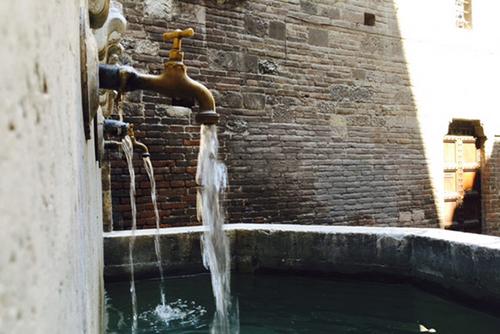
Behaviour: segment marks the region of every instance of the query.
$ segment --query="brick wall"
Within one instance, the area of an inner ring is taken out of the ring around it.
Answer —
[[[230,188],[227,195],[228,221],[232,223],[284,223],[438,227],[437,215],[409,78],[397,22],[393,1],[294,1],[274,0],[226,1],[224,5],[213,1],[122,0],[129,25],[124,41],[126,53],[122,60],[145,72],[160,73],[169,48],[162,40],[162,32],[178,28],[194,27],[196,37],[183,41],[183,47],[189,75],[206,84],[213,92],[221,115],[220,134],[223,158],[228,166]],[[197,224],[195,213],[195,171],[199,128],[192,123],[189,113],[168,108],[169,100],[148,92],[128,94],[125,106],[126,120],[136,124],[138,138],[150,147],[158,186],[162,226]],[[111,156],[114,218],[115,229],[130,225],[127,170],[123,159],[116,153]],[[154,222],[145,172],[137,158],[138,208],[138,225],[151,228]],[[365,13],[375,14],[375,26],[364,25]]]
[[[487,223],[484,230],[485,233],[500,236],[500,179],[500,136],[493,137],[494,142],[491,155],[486,164],[484,174],[482,181],[483,185],[483,211],[485,215],[484,219]]]

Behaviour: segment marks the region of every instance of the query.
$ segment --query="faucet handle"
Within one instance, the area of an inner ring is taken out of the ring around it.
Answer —
[[[164,41],[173,40],[172,49],[169,53],[169,61],[183,61],[183,54],[181,51],[181,42],[182,38],[188,37],[192,37],[194,35],[194,31],[191,27],[184,30],[176,29],[175,31],[163,33],[163,37]]]

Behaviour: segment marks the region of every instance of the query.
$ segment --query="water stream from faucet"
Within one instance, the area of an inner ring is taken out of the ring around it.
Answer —
[[[136,292],[135,288],[134,269],[133,253],[135,241],[135,234],[137,225],[136,222],[136,214],[137,214],[135,198],[136,191],[135,186],[135,174],[133,166],[133,144],[131,138],[127,135],[122,140],[122,149],[125,155],[127,161],[130,178],[130,202],[132,214],[132,223],[131,236],[129,240],[129,253],[130,275],[130,290],[132,302],[132,327],[131,329],[133,334],[137,332],[138,325],[137,302]]]
[[[157,260],[157,264],[160,275],[160,284],[161,302],[164,309],[166,305],[166,300],[164,288],[164,274],[162,264],[161,249],[159,237],[160,231],[160,219],[157,202],[157,198],[156,185],[153,168],[151,160],[149,156],[143,157],[144,166],[150,181],[151,189],[151,198],[153,205],[155,217],[156,227],[156,231],[154,240],[155,250]]]
[[[211,329],[211,333],[222,334],[232,334],[239,333],[237,303],[232,303],[230,288],[230,256],[229,241],[223,229],[224,221],[224,212],[222,204],[225,190],[227,186],[227,173],[226,166],[217,158],[219,145],[217,135],[217,129],[215,125],[201,125],[200,146],[196,178],[198,186],[197,197],[197,216],[206,228],[202,238],[203,258],[204,265],[211,273],[212,290],[215,298],[216,310]]]

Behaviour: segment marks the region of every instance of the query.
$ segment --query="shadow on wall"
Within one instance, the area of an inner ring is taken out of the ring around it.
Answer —
[[[216,97],[221,115],[221,142],[229,173],[230,190],[227,197],[228,220],[232,223],[247,222],[438,227],[437,215],[415,106],[393,1],[361,2],[302,1],[293,3],[282,0],[257,0],[219,5],[214,1],[193,1],[173,1],[172,16],[157,17],[149,12],[146,2],[124,1],[127,19],[132,23],[125,39],[127,58],[123,60],[152,73],[159,71],[168,48],[161,40],[161,32],[168,29],[194,27],[197,33],[194,39],[183,41],[185,59],[192,77],[207,84]],[[143,93],[132,97],[125,112],[129,121],[137,123],[138,138],[151,148],[153,164],[156,168],[162,225],[196,224],[193,168],[196,164],[198,129],[185,117],[173,117],[164,113],[166,101],[153,94]],[[123,178],[124,165],[114,160],[113,191],[115,218],[125,228],[128,224],[128,178]],[[144,227],[153,227],[152,212],[147,204],[149,192],[138,193],[139,210],[138,225]],[[142,169],[137,178],[146,178]]]
[[[481,233],[482,229],[481,224],[481,199],[480,195],[481,187],[481,181],[480,172],[477,172],[474,176],[472,182],[471,181],[472,186],[464,191],[464,194],[453,211],[452,218],[452,225],[445,228],[458,231],[476,233]]]

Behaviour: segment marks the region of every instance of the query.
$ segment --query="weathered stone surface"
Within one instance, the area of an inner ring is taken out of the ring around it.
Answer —
[[[327,8],[323,7],[321,10],[321,14],[331,19],[340,19],[340,10],[337,8],[332,7],[330,6],[325,7]]]
[[[330,121],[331,131],[332,137],[341,138],[345,138],[347,135],[348,128],[347,127],[347,122],[344,116],[332,114],[330,117]]]
[[[372,93],[369,87],[355,87],[352,92],[351,95],[350,99],[355,102],[367,102],[371,99]]]
[[[222,95],[221,97],[220,104],[228,107],[235,108],[241,108],[243,105],[243,99],[242,95],[238,93],[229,92],[227,93]]]
[[[246,121],[235,119],[236,120],[231,120],[229,121],[225,124],[226,132],[235,133],[240,133],[238,134],[244,133],[246,132],[248,128],[248,124]]]
[[[206,7],[201,5],[193,4],[182,1],[176,0],[172,9],[172,13],[173,15],[172,19],[177,20],[181,19],[190,21],[197,24],[206,24]]]
[[[383,52],[384,48],[383,43],[384,45],[384,41],[378,36],[368,35],[361,40],[361,46],[363,50],[371,53],[379,53]]]
[[[345,117],[341,115],[331,115],[330,118],[330,125],[334,127],[346,127],[347,125],[347,123]]]
[[[256,36],[263,37],[266,35],[267,31],[267,23],[261,18],[257,16],[253,15],[247,14],[244,19],[245,28],[248,33]]]
[[[309,28],[308,31],[308,43],[312,45],[318,46],[327,47],[329,43],[329,35],[327,30],[323,30],[311,28]]]
[[[140,103],[142,100],[142,90],[136,90],[138,91],[127,92],[125,95],[126,101],[136,103]]]
[[[345,11],[343,14],[343,19],[347,21],[349,21],[356,24],[362,24],[364,21],[364,13],[361,12],[357,10],[348,10],[350,11]]]
[[[265,59],[258,62],[258,67],[259,73],[266,74],[277,74],[278,72],[278,65],[274,62],[271,60],[267,60]]]
[[[245,107],[252,110],[256,110],[263,109],[265,105],[265,95],[261,94],[251,93],[244,93],[243,96],[243,103]]]
[[[281,40],[285,40],[286,38],[286,25],[284,22],[278,21],[271,21],[269,25],[269,37],[275,39]]]
[[[339,102],[345,101],[360,102],[367,102],[371,99],[372,93],[368,87],[343,85],[336,85],[331,88],[330,93],[333,100]]]
[[[402,223],[411,223],[412,219],[412,213],[410,212],[405,212],[401,211],[399,214],[399,221]]]
[[[314,15],[317,13],[317,4],[312,0],[300,0],[300,6],[303,12]]]
[[[236,52],[218,51],[210,58],[215,64],[224,69],[229,70],[238,71],[242,69],[242,58],[240,54]]]
[[[166,110],[166,114],[171,117],[180,118],[189,118],[189,117],[191,114],[191,110],[190,108],[175,106],[167,106]]]
[[[170,18],[172,13],[173,7],[173,0],[144,0],[144,13],[148,16],[154,18]]]
[[[245,68],[245,70],[248,72],[254,73],[258,72],[259,65],[258,64],[258,57],[254,55],[246,54],[245,53],[243,57]]]
[[[417,224],[421,223],[422,222],[425,220],[425,211],[421,209],[415,209],[413,210],[412,211],[412,221]]]
[[[361,69],[354,69],[352,72],[353,78],[356,80],[365,80],[366,78],[366,71]]]
[[[139,40],[141,41],[137,41],[135,48],[138,53],[150,55],[155,56],[157,55],[160,48],[158,43],[147,40]]]
[[[280,123],[293,123],[294,119],[294,113],[289,108],[280,105],[273,108],[272,115],[273,122]]]

